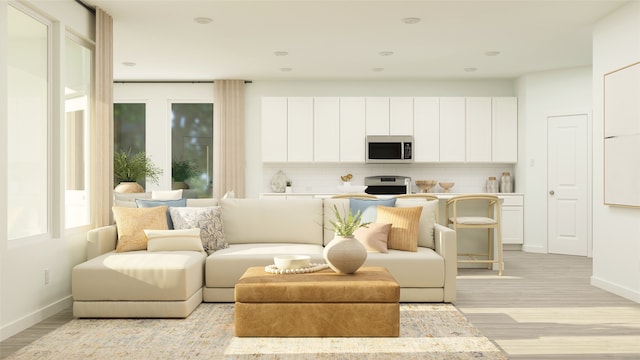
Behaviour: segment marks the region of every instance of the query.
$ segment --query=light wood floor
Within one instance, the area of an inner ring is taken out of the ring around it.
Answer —
[[[591,259],[580,257],[524,253],[517,251],[506,251],[505,256],[505,275],[497,277],[497,272],[478,269],[459,269],[458,290],[456,306],[469,320],[508,354],[511,359],[640,359],[640,305],[589,285],[592,269]],[[71,309],[67,309],[29,329],[0,343],[0,359],[5,358],[17,350],[72,319]]]

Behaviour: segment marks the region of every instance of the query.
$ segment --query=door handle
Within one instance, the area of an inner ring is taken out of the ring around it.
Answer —
[[[549,194],[553,196],[555,193],[555,191],[554,190],[550,190],[549,193]]]

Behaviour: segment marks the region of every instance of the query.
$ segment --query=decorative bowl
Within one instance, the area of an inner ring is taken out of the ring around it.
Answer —
[[[421,192],[424,193],[429,193],[434,188],[438,181],[434,180],[416,180],[415,182],[417,187],[420,188]]]
[[[274,257],[274,263],[278,269],[295,269],[306,268],[310,266],[310,256],[304,255],[280,255]]]
[[[444,189],[444,193],[449,193],[451,188],[453,187],[455,183],[453,182],[439,182],[440,187]]]

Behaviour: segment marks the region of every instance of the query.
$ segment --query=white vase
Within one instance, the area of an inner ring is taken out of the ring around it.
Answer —
[[[367,251],[363,244],[353,236],[338,236],[336,235],[324,249],[323,254],[325,260],[331,269],[338,273],[349,274],[355,273],[364,263],[367,257]]]
[[[121,182],[115,187],[114,192],[123,193],[142,193],[144,192],[144,188],[136,182]]]

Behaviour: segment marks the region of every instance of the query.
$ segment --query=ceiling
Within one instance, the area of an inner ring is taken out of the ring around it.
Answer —
[[[535,1],[513,0],[491,1],[363,1],[353,0],[331,1],[293,1],[245,0],[221,1],[84,0],[87,5],[100,7],[114,18],[114,80],[166,81],[232,79],[256,80],[279,79],[447,79],[514,78],[526,73],[588,65],[591,61],[593,23],[629,1],[601,0]],[[198,16],[213,19],[209,24],[196,23]],[[419,22],[410,25],[403,22],[407,18],[419,18]],[[487,52],[500,52],[491,57]],[[284,51],[288,55],[275,55]]]

